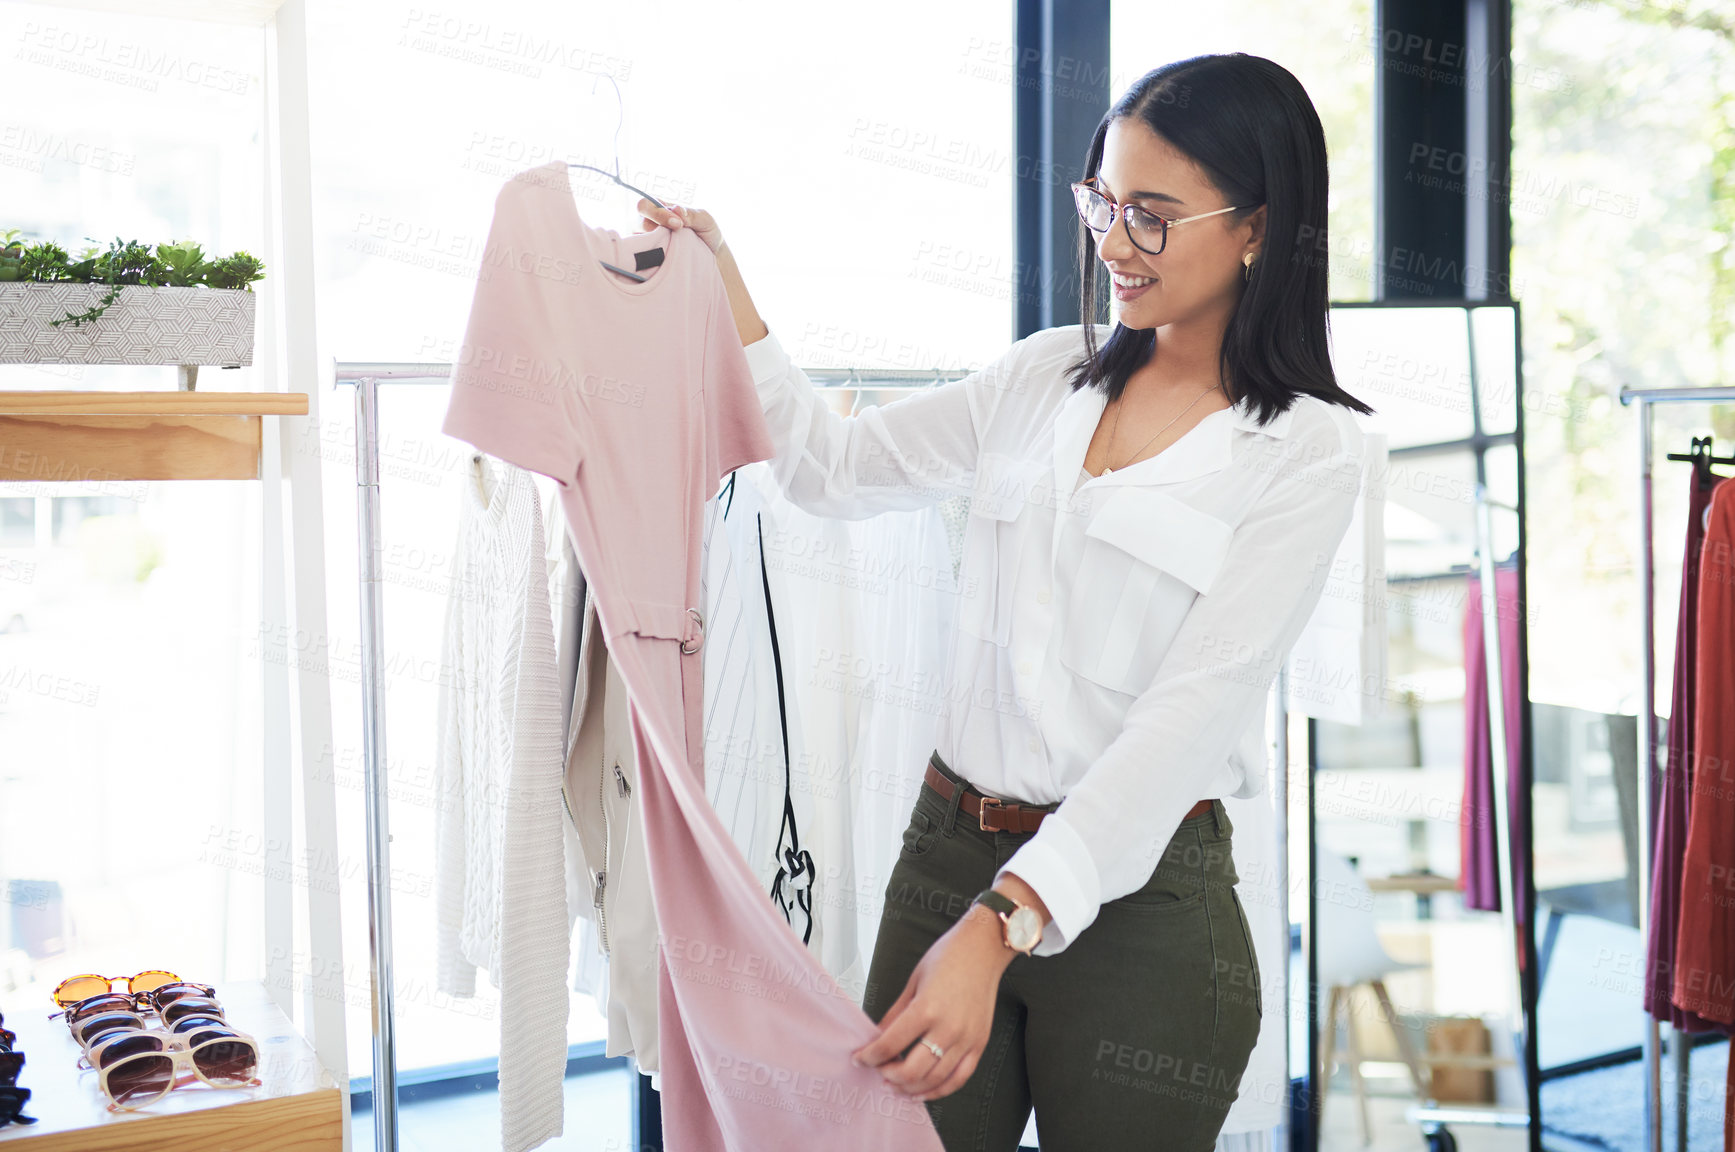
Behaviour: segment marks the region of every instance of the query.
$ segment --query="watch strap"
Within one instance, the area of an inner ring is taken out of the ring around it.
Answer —
[[[990,887],[979,893],[973,902],[983,904],[998,913],[1006,915],[1012,914],[1018,906],[1015,902],[1003,894]]]

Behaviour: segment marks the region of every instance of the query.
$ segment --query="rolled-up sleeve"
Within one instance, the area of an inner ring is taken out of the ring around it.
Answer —
[[[1258,440],[1248,464],[1266,470],[1272,479],[1236,528],[1211,591],[1195,598],[1149,686],[1130,704],[1123,728],[1035,833],[995,874],[1016,874],[1040,896],[1051,917],[1033,954],[1050,955],[1065,949],[1097,916],[1102,904],[1137,890],[1149,880],[1187,810],[1201,799],[1254,720],[1263,715],[1270,684],[1321,597],[1334,554],[1351,520],[1361,481],[1362,434],[1345,412],[1306,438]]]
[[[1030,337],[1018,341],[992,363],[958,380],[917,391],[888,404],[868,407],[848,418],[831,410],[804,371],[794,365],[773,331],[744,348],[775,453],[771,462],[775,480],[792,503],[814,514],[842,519],[861,519],[885,511],[919,507],[968,489],[974,475],[982,434],[1005,393],[1022,387],[1021,367]]]

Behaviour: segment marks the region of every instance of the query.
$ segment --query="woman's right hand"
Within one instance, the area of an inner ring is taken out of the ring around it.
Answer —
[[[648,231],[660,225],[675,229],[687,227],[711,249],[716,258],[717,268],[722,278],[739,338],[744,346],[760,340],[768,333],[768,329],[756,310],[736,264],[733,249],[726,249],[719,225],[710,212],[670,203],[666,212],[647,198],[641,198],[636,205],[645,227],[640,231]]]
[[[668,202],[670,211],[666,212],[646,197],[638,201],[637,208],[643,220],[644,228],[640,231],[647,231],[660,225],[672,228],[688,227],[715,253],[719,252],[724,243],[719,224],[709,212]]]

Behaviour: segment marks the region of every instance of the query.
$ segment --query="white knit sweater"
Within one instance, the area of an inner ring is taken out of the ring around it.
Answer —
[[[504,1152],[525,1152],[562,1131],[568,995],[565,982],[570,940],[562,820],[562,705],[546,576],[544,532],[534,479],[517,467],[485,457],[467,473],[444,638],[438,712],[435,888],[437,905],[436,988],[451,995],[474,995],[476,967],[485,968],[501,994],[500,1100]]]

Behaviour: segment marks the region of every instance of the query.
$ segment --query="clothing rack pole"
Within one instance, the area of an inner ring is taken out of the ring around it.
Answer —
[[[1640,527],[1639,583],[1641,596],[1643,692],[1640,706],[1637,803],[1638,863],[1638,925],[1640,948],[1647,948],[1651,911],[1650,877],[1653,851],[1651,797],[1657,771],[1654,546],[1652,461],[1653,413],[1656,404],[1735,402],[1735,387],[1700,387],[1639,389],[1623,386],[1618,395],[1623,406],[1638,404],[1639,450]],[[1646,1011],[1642,1038],[1646,1147],[1649,1152],[1662,1152],[1660,1041],[1659,1022]],[[1685,1034],[1677,1031],[1673,1036],[1673,1046],[1686,1044]],[[1677,1059],[1675,1065],[1678,1079],[1685,1061]],[[1685,1086],[1677,1082],[1677,1100]]]
[[[397,1150],[397,1099],[391,941],[389,840],[384,720],[384,681],[380,672],[383,649],[382,591],[378,566],[379,555],[377,396],[375,379],[367,376],[356,383],[356,476],[358,503],[359,600],[362,644],[364,795],[367,824],[368,894],[373,1063],[371,1093],[375,1149],[386,1152]]]
[[[386,773],[382,582],[379,571],[380,529],[377,384],[381,379],[437,378],[449,375],[450,365],[337,364],[336,383],[355,384],[355,426],[358,523],[358,585],[360,612],[364,791],[366,822],[372,1047],[371,1102],[376,1152],[398,1152],[398,1109],[390,893],[388,782]]]

